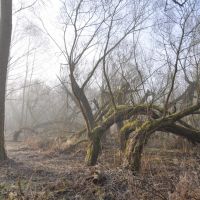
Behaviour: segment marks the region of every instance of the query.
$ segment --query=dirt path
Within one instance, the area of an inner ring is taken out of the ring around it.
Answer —
[[[81,164],[77,155],[77,160],[73,155],[61,154],[53,154],[55,155],[48,154],[39,150],[34,150],[29,148],[21,142],[7,142],[6,147],[9,159],[7,162],[0,163],[0,200],[6,198],[1,196],[2,195],[6,195],[10,192],[19,189],[19,181],[23,191],[31,187],[35,189],[35,191],[44,191],[48,188],[55,187],[61,183],[66,183],[73,184],[77,178],[81,173],[85,173],[85,170]],[[59,186],[58,189],[63,188]],[[52,188],[56,190],[58,188]]]
[[[21,142],[7,142],[6,145],[7,150],[9,159],[10,159],[5,165],[8,166],[7,171],[13,171],[10,169],[16,169],[17,174],[15,175],[19,177],[32,178],[30,177],[42,179],[45,181],[46,177],[50,182],[49,178],[53,180],[68,174],[69,175],[68,173],[73,171],[80,170],[81,165],[78,159],[79,158],[75,159],[72,155],[62,154],[56,154],[56,153],[52,155],[41,151],[28,148],[26,145]],[[1,173],[1,177],[2,179],[2,174],[5,178],[5,174]],[[4,166],[2,163],[1,166]],[[3,167],[1,167],[2,171]]]

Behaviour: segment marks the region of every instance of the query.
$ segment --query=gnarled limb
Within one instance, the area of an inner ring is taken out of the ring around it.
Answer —
[[[193,144],[200,143],[200,131],[198,130],[193,129],[189,128],[174,124],[171,125],[166,127],[165,126],[162,130],[161,128],[160,131],[169,132],[187,139],[187,140],[192,142]]]
[[[156,131],[166,129],[166,130],[170,130],[178,134],[178,131],[184,130],[183,135],[188,138],[192,138],[192,137],[189,137],[187,128],[183,128],[180,126],[176,126],[176,131],[171,129],[175,126],[174,123],[184,117],[192,113],[200,108],[200,103],[199,103],[195,105],[188,108],[187,108],[181,112],[175,113],[163,118],[161,118],[154,120],[144,122],[140,128],[136,129],[134,136],[134,137],[129,139],[128,144],[126,150],[126,154],[125,165],[129,168],[134,172],[138,172],[140,168],[141,162],[141,155],[145,144],[151,135],[153,133]],[[193,138],[198,143],[200,137],[199,132],[192,129],[191,132],[193,132]],[[134,129],[134,126],[132,126],[132,129]]]

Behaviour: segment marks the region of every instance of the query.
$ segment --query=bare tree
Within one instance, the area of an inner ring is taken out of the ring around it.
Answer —
[[[94,115],[90,103],[86,94],[86,90],[98,67],[101,66],[105,69],[106,60],[107,56],[119,46],[131,33],[143,29],[142,25],[148,18],[150,14],[148,11],[149,1],[138,1],[136,2],[120,0],[104,1],[92,1],[78,0],[72,3],[63,0],[63,8],[62,10],[64,27],[63,32],[64,36],[62,45],[49,33],[43,21],[41,20],[44,29],[49,36],[60,50],[66,61],[66,65],[68,69],[72,90],[84,118],[88,132],[88,137],[90,141],[87,158],[86,159],[88,164],[92,165],[96,163],[97,158],[100,148],[100,138],[96,138],[93,130],[97,124],[96,124]],[[116,110],[116,107],[109,82],[109,80],[105,73],[104,73],[111,97],[113,105]],[[77,80],[77,75],[78,71],[89,71],[86,76],[86,78],[80,77]]]
[[[6,155],[4,144],[4,132],[5,112],[5,104],[6,90],[7,70],[9,57],[10,47],[11,38],[12,26],[12,0],[1,0],[1,12],[0,31],[0,160],[5,160],[7,156]]]
[[[91,107],[87,98],[84,91],[87,84],[88,84],[96,70],[101,63],[103,64],[103,70],[104,74],[111,98],[112,104],[116,110],[116,105],[114,99],[108,77],[107,77],[105,69],[106,61],[106,56],[110,54],[125,38],[129,36],[133,32],[138,30],[145,18],[146,13],[141,11],[144,7],[148,5],[146,2],[141,5],[136,12],[136,16],[134,16],[130,22],[125,22],[127,26],[123,27],[121,32],[116,31],[119,23],[126,20],[126,14],[130,17],[129,13],[125,13],[124,7],[131,5],[125,1],[121,0],[108,2],[101,2],[101,4],[95,6],[100,6],[101,10],[96,10],[96,9],[89,13],[88,12],[89,16],[93,16],[97,15],[98,18],[99,12],[103,12],[103,18],[100,14],[99,19],[94,26],[93,22],[94,18],[89,17],[85,24],[80,28],[78,19],[80,19],[82,11],[86,5],[86,1],[80,0],[72,13],[68,13],[69,19],[73,28],[74,33],[74,37],[72,45],[69,51],[66,47],[65,51],[69,67],[70,73],[70,77],[72,88],[74,95],[79,103],[79,106],[86,122],[87,127],[88,131],[88,135],[90,142],[88,152],[86,159],[87,160],[87,164],[92,165],[96,163],[97,158],[100,148],[100,138],[96,137],[93,131],[96,125],[95,122]],[[92,48],[96,48],[100,49],[99,57],[93,61],[93,66],[86,79],[83,82],[81,87],[75,78],[74,73],[76,69],[80,66],[81,60],[88,52]],[[88,31],[88,27],[94,30],[82,47],[82,50],[77,53],[77,51],[80,47],[82,32]],[[69,24],[66,24],[66,31]],[[105,39],[101,39],[103,36]],[[100,37],[101,41],[98,41]],[[103,45],[100,44],[103,42]],[[118,36],[116,34],[117,32]]]

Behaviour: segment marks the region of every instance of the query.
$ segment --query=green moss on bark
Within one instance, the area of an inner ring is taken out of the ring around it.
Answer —
[[[88,166],[92,166],[96,164],[100,150],[100,142],[101,141],[98,140],[90,142],[89,146],[88,144],[86,159],[86,163]]]
[[[142,123],[137,119],[133,120],[127,120],[124,124],[122,128],[120,130],[120,149],[123,153],[126,148],[126,144],[128,139],[131,132],[135,131],[135,129]]]

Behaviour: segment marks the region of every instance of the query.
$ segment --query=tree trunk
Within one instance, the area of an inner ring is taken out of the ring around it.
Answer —
[[[127,143],[126,150],[125,166],[132,170],[134,172],[132,173],[136,173],[140,170],[141,162],[141,157],[143,150],[144,145],[147,141],[147,140],[153,132],[154,132],[160,127],[162,123],[159,122],[162,120],[160,120],[156,122],[147,121],[142,124],[141,128],[140,128],[135,132],[134,137],[129,139]]]
[[[100,140],[100,138],[95,138],[91,140],[90,141],[90,142],[87,149],[87,154],[85,159],[86,163],[88,166],[92,166],[96,164],[97,162],[98,156],[101,149]]]
[[[0,36],[0,160],[4,160],[6,159],[6,155],[4,143],[4,133],[5,113],[5,102],[6,90],[7,70],[8,62],[9,58],[10,44],[11,40],[12,24],[12,0],[1,0],[1,7]]]
[[[134,173],[139,171],[140,170],[141,162],[141,157],[143,149],[145,138],[145,133],[143,132],[141,133],[137,133],[134,137],[134,138],[129,139],[128,142],[126,152],[126,160],[125,165]]]
[[[79,107],[80,107],[82,113],[87,125],[87,128],[89,132],[94,128],[95,124],[95,122],[91,107],[85,94],[82,88],[80,88],[74,77],[73,72],[70,72],[70,77],[72,88],[73,93],[75,97],[79,103]]]
[[[98,136],[93,129],[94,129],[95,124],[95,120],[91,107],[87,98],[84,92],[83,88],[80,88],[77,82],[74,77],[73,71],[74,67],[72,63],[70,70],[70,77],[72,89],[74,95],[77,100],[78,103],[85,121],[86,123],[88,135],[89,143],[85,160],[87,165],[91,166],[96,164],[100,149],[100,138],[102,138]]]
[[[138,127],[142,124],[139,120],[135,119],[136,120],[129,121],[124,124],[122,128],[121,126],[120,133],[120,150],[123,154],[125,152],[127,144],[128,138],[129,140],[129,135],[130,135],[132,131],[133,133],[136,129]]]

